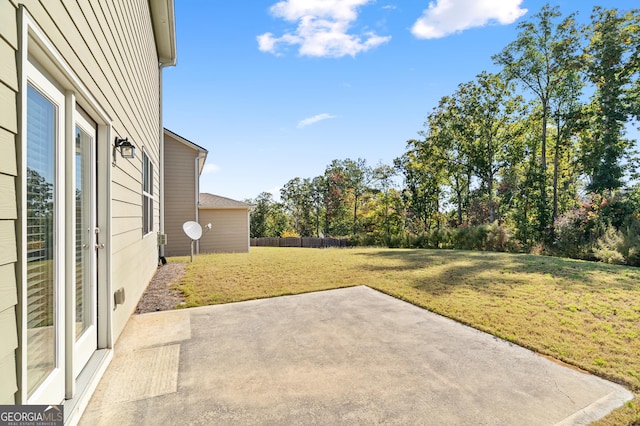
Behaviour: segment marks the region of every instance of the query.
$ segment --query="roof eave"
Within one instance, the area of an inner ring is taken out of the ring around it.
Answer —
[[[176,27],[175,22],[174,0],[149,0],[149,4],[153,26],[154,34],[156,42],[156,46],[159,62],[164,66],[175,66],[177,61]]]
[[[253,206],[216,206],[198,205],[199,210],[200,209],[209,210],[251,210],[255,207]]]
[[[199,152],[201,154],[208,154],[208,150],[205,148],[189,140],[166,128],[164,128],[164,133],[169,135],[175,140],[182,143],[192,149]]]
[[[203,153],[203,151],[199,151],[198,160],[199,158],[199,175],[201,175],[203,171],[206,160],[208,155],[208,151],[205,150]]]

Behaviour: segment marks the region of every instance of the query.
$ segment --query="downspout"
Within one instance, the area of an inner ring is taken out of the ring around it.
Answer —
[[[159,178],[160,194],[160,228],[159,233],[164,235],[165,225],[165,204],[164,181],[164,138],[163,115],[163,93],[162,89],[163,85],[163,68],[173,65],[163,63],[159,63],[159,138],[160,174]],[[164,245],[159,245],[158,251],[159,261],[164,259]]]
[[[200,174],[199,167],[199,163],[200,159],[206,158],[206,154],[201,153],[196,156],[194,161],[195,165],[195,219],[196,223],[199,223],[199,192],[200,194],[199,187],[199,178]],[[196,254],[199,254],[200,250],[200,240],[197,240],[196,245]]]

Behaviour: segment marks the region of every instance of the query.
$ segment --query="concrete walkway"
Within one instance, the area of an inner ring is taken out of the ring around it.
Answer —
[[[587,424],[632,398],[632,394],[620,386],[557,364],[514,345],[365,287],[352,288],[191,309],[146,314],[132,317],[117,344],[113,360],[89,404],[80,424],[91,425],[273,424],[321,424],[522,425]]]

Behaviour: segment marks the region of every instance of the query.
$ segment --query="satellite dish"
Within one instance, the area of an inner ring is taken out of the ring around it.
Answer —
[[[202,234],[202,228],[200,224],[194,221],[188,221],[183,224],[183,229],[186,235],[192,240],[197,240],[201,238]]]

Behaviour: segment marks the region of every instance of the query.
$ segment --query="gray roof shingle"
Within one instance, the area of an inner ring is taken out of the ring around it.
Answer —
[[[212,194],[208,193],[199,193],[199,207],[210,208],[245,208],[249,209],[254,206],[250,204],[217,195]]]

